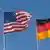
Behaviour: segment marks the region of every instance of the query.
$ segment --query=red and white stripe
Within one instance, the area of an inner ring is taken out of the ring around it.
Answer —
[[[26,24],[18,24],[14,22],[15,23],[12,22],[10,23],[8,23],[4,24],[4,33],[11,32],[16,32],[14,31],[19,32],[24,30],[29,26]]]

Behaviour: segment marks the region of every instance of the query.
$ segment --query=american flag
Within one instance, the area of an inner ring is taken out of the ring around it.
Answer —
[[[31,14],[27,12],[23,11],[20,11],[16,12],[4,12],[4,33],[13,32],[21,32],[25,30],[28,26],[28,21],[30,20]]]

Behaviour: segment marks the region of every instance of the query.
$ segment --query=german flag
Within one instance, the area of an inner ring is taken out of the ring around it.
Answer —
[[[43,40],[49,38],[50,38],[50,19],[36,19],[37,24],[36,22],[37,26],[37,39],[39,40]]]
[[[50,19],[48,19],[48,24],[47,22],[48,26],[48,38],[50,38]]]

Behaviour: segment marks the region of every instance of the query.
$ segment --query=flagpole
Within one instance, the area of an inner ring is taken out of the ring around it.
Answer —
[[[36,38],[37,50],[39,50],[39,43],[38,38],[37,27],[36,28]]]
[[[6,50],[6,36],[7,35],[3,34],[3,50]]]
[[[6,50],[6,35],[4,33],[4,29],[3,31],[3,50]],[[1,7],[2,12],[4,12],[4,11]],[[3,28],[4,28],[4,27],[3,26]]]
[[[37,39],[37,50],[39,50],[39,44]]]

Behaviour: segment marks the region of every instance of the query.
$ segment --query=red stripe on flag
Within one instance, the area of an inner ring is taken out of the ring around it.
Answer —
[[[38,24],[37,27],[38,32],[43,32],[47,30],[44,23],[43,25]]]
[[[26,18],[28,17],[24,15],[17,18],[16,16],[16,20],[18,20],[22,18]]]

